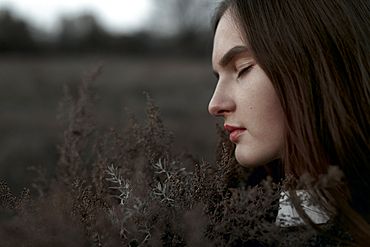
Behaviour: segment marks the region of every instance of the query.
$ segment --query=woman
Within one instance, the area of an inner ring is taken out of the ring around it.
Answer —
[[[227,0],[221,3],[215,17],[215,32],[212,62],[218,83],[209,107],[211,114],[225,118],[225,129],[230,132],[230,140],[236,143],[235,155],[240,164],[247,166],[261,166],[279,159],[284,174],[300,177],[306,173],[318,180],[320,174],[327,174],[330,167],[335,166],[344,172],[344,183],[336,186],[313,192],[324,198],[328,205],[324,208],[334,221],[347,227],[352,237],[361,245],[370,246],[370,63],[370,2],[365,0]],[[311,221],[300,208],[299,202],[294,205],[306,221]]]

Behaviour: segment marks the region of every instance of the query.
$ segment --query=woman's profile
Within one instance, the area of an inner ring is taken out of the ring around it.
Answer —
[[[218,79],[218,83],[208,108],[212,115],[225,118],[225,130],[230,131],[230,140],[236,144],[235,157],[242,166],[260,166],[278,160],[284,175],[292,175],[298,178],[307,173],[315,179],[319,179],[320,174],[327,174],[331,166],[338,167],[344,174],[343,183],[323,190],[312,191],[325,199],[327,206],[322,208],[330,217],[331,221],[345,226],[357,243],[367,246],[370,244],[370,114],[370,2],[365,0],[287,0],[283,1],[271,0],[225,0],[220,5],[214,19],[214,47],[212,59],[213,69]],[[296,205],[298,212],[300,206]]]

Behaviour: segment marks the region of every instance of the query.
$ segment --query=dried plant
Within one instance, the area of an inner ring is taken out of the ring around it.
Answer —
[[[146,123],[140,124],[132,113],[127,109],[127,115],[131,123],[129,128],[120,133],[112,129],[104,133],[99,133],[95,127],[93,105],[97,98],[93,83],[101,70],[101,65],[86,73],[79,91],[79,98],[75,101],[65,89],[66,96],[61,106],[61,113],[59,117],[63,131],[61,144],[58,148],[60,156],[55,178],[46,178],[41,168],[33,168],[41,178],[33,185],[39,195],[31,197],[31,191],[26,189],[22,191],[20,197],[15,197],[4,180],[0,184],[0,197],[4,206],[1,212],[0,246],[200,246],[304,246],[313,238],[320,238],[309,225],[294,229],[277,226],[275,219],[278,211],[281,192],[288,190],[292,184],[306,184],[308,188],[320,190],[339,182],[340,172],[334,169],[326,176],[321,177],[320,181],[311,181],[308,175],[297,181],[290,177],[277,183],[260,168],[246,169],[238,165],[233,155],[234,147],[223,130],[217,126],[220,137],[216,155],[217,161],[214,165],[204,161],[194,164],[194,170],[186,169],[184,163],[194,162],[190,156],[174,154],[172,150],[173,136],[166,128],[160,118],[160,111],[146,92],[148,104],[146,111],[148,118]]]

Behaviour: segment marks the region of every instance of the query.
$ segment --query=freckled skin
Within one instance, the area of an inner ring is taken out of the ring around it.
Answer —
[[[284,147],[284,114],[281,105],[274,88],[271,82],[265,73],[248,52],[244,52],[235,56],[227,66],[222,66],[219,62],[227,51],[236,46],[248,46],[243,40],[240,32],[228,12],[226,12],[220,21],[215,34],[212,61],[214,70],[219,76],[219,80],[213,96],[209,104],[209,110],[212,115],[224,118],[225,124],[246,129],[235,141],[236,145],[235,155],[239,163],[244,166],[260,166],[280,157]],[[247,71],[238,76],[241,70],[249,66],[251,66]]]

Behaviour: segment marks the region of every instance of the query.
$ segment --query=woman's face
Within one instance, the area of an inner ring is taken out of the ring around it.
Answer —
[[[280,158],[284,147],[284,114],[281,105],[274,88],[271,82],[265,73],[248,52],[249,48],[242,38],[241,33],[238,29],[228,10],[221,19],[218,26],[215,34],[212,60],[213,68],[218,79],[218,83],[213,96],[209,104],[209,110],[212,115],[223,117],[225,121],[225,129],[230,132],[230,140],[236,144],[235,156],[238,162],[244,166],[257,166],[266,164],[275,159]]]

